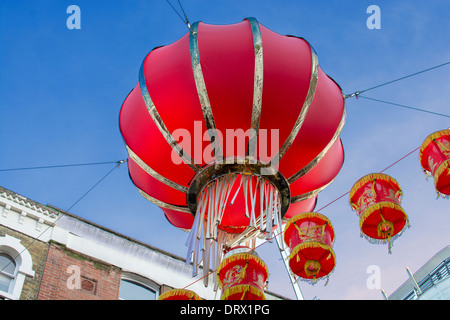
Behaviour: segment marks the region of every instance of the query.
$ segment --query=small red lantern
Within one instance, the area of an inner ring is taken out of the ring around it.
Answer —
[[[222,300],[266,300],[264,292],[268,275],[267,265],[258,257],[254,251],[250,252],[244,252],[236,253],[236,250],[231,250],[225,257],[217,270],[217,276],[222,287]]]
[[[393,178],[385,174],[381,174],[374,173],[365,176],[355,183],[350,192],[350,202],[352,209],[356,211],[360,219],[361,236],[365,236],[371,243],[389,243],[389,253],[391,253],[392,241],[400,235],[409,224],[408,217],[400,205],[401,203],[402,191],[397,181]]]
[[[304,280],[314,283],[321,278],[329,275],[335,267],[336,259],[335,254],[332,248],[334,241],[334,230],[331,223],[328,218],[321,214],[313,212],[308,212],[297,215],[290,219],[286,225],[284,236],[285,243],[289,246],[291,253],[289,259],[289,264],[292,272]]]
[[[184,289],[173,289],[164,293],[159,296],[158,300],[202,300],[196,293],[190,290]]]
[[[431,174],[434,178],[435,187],[438,193],[438,198],[441,193],[446,195],[450,195],[450,129],[446,129],[434,133],[428,136],[423,143],[420,149],[419,155],[419,159],[423,169],[427,175],[427,177]]]

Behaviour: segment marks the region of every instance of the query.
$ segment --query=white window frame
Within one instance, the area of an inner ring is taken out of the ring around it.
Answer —
[[[26,276],[34,277],[35,273],[32,269],[32,258],[28,250],[20,243],[20,239],[18,239],[8,235],[3,236],[5,237],[0,237],[0,251],[8,255],[15,260],[16,266],[14,276],[8,292],[0,291],[0,297],[11,300],[19,300],[23,287]]]

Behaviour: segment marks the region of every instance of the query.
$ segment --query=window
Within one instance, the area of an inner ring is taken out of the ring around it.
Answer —
[[[32,269],[33,265],[31,256],[27,249],[20,243],[20,239],[15,238],[8,235],[0,237],[0,299],[15,300],[19,300],[26,277],[34,277],[35,272]]]
[[[122,277],[120,285],[119,300],[156,300],[159,295],[159,286],[152,281],[136,274],[128,273],[124,273]]]
[[[8,254],[0,252],[0,291],[2,291],[8,293],[10,292],[11,285],[15,277],[16,265],[16,264],[13,258],[11,258]]]

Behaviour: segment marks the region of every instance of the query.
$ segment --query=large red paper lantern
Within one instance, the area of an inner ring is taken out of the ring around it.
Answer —
[[[216,253],[211,259],[213,268],[217,268],[224,250],[263,233],[270,237],[274,227],[280,227],[281,221],[302,212],[313,210],[319,192],[332,182],[342,166],[344,154],[340,136],[345,120],[344,100],[341,88],[319,67],[317,54],[305,39],[278,34],[261,25],[252,17],[231,25],[211,25],[195,22],[188,33],[175,43],[153,49],[143,61],[139,74],[139,82],[126,98],[120,112],[119,125],[129,155],[128,164],[130,178],[141,194],[147,199],[160,207],[171,224],[183,230],[190,230],[188,241],[188,258],[196,267],[202,260],[207,273],[211,252]]]
[[[167,291],[162,294],[158,297],[158,300],[203,300],[196,293],[190,290],[184,289],[173,289],[168,291]]]
[[[297,215],[290,219],[285,228],[284,236],[284,240],[290,249],[289,264],[291,271],[302,279],[314,283],[318,280],[328,276],[334,269],[336,262],[335,254],[332,248],[334,241],[334,230],[331,223],[328,218],[321,214],[313,212],[310,212]]]
[[[263,260],[258,257],[255,252],[236,252],[232,249],[224,258],[217,270],[217,276],[222,289],[222,300],[266,300],[264,292],[268,275],[267,267]]]
[[[438,198],[441,193],[446,195],[450,195],[450,129],[437,131],[426,138],[421,146],[419,154],[419,159],[423,169],[428,175],[432,175],[434,178],[435,187],[438,193]]]
[[[377,173],[373,173],[363,177],[355,183],[350,192],[350,204],[352,209],[356,211],[360,219],[361,236],[363,236],[372,243],[389,243],[389,254],[391,251],[392,243],[409,225],[408,217],[401,206],[401,199],[403,194],[400,186],[395,179],[385,174]]]

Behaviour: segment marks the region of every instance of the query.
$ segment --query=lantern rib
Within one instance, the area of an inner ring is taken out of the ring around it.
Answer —
[[[152,100],[147,88],[145,76],[144,71],[144,65],[145,61],[150,54],[150,52],[142,63],[140,68],[139,75],[139,85],[143,99],[146,105],[148,111],[152,119],[165,139],[168,143],[176,152],[185,163],[197,173],[201,169],[199,165],[195,163],[187,152],[183,150],[173,137],[164,123],[155,105]]]
[[[295,203],[306,200],[314,196],[315,196],[331,184],[336,178],[336,177],[331,180],[331,181],[324,185],[312,191],[295,196],[291,197],[291,203]]]
[[[189,35],[189,43],[191,60],[194,77],[198,95],[203,114],[206,127],[210,137],[211,145],[213,148],[215,157],[218,163],[222,163],[223,155],[220,141],[218,136],[210,102],[206,86],[200,61],[200,56],[198,42],[198,30],[199,22],[195,22],[192,26],[192,31]]]
[[[136,187],[139,192],[145,199],[154,204],[160,207],[167,209],[178,211],[180,212],[191,213],[188,207],[186,206],[180,206],[166,203],[153,197],[149,195],[144,191],[137,187]]]
[[[346,117],[346,111],[344,108],[341,120],[334,135],[325,148],[312,160],[309,163],[296,173],[287,179],[290,184],[291,184],[301,177],[303,176],[314,168],[325,155],[337,140],[338,139],[343,128],[345,123]]]
[[[129,156],[138,166],[152,177],[161,182],[179,191],[186,193],[188,192],[188,188],[177,183],[163,176],[157,172],[153,169],[146,163],[127,145],[126,144],[126,148],[128,152]]]
[[[261,113],[262,104],[263,82],[263,47],[261,33],[258,22],[254,17],[249,17],[244,20],[249,21],[252,33],[253,39],[255,57],[254,76],[253,101],[252,112],[251,127],[249,139],[249,144],[247,150],[247,155],[252,158],[255,156],[256,148],[258,137]]]
[[[271,160],[276,162],[275,163],[271,163],[273,167],[276,167],[281,160],[284,155],[290,147],[294,141],[303,124],[314,97],[317,86],[319,69],[318,57],[313,47],[307,43],[310,47],[311,53],[311,61],[312,61],[310,81],[309,88],[298,117],[289,135],[286,140],[281,147],[277,155]]]

